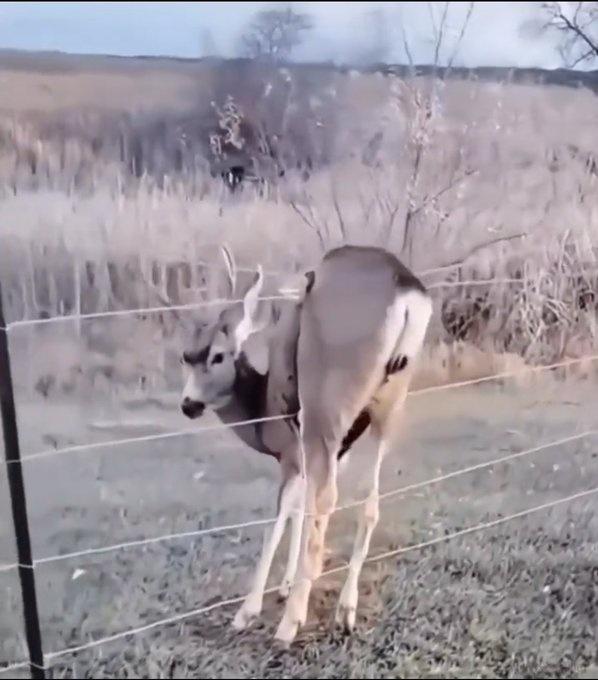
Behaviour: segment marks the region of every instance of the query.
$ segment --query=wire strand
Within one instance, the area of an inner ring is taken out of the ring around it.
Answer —
[[[267,518],[239,523],[219,526],[193,531],[183,532],[142,539],[96,548],[92,548],[34,560],[34,566],[52,563],[125,549],[150,545],[172,540],[199,537],[223,532],[273,524],[277,518]],[[591,430],[516,452],[423,481],[404,486],[379,495],[379,500],[384,500],[394,496],[423,488],[475,471],[513,460],[544,450],[589,437],[598,435],[598,430]],[[368,499],[363,499],[335,508],[335,513],[364,505]],[[18,565],[8,565],[13,567]]]
[[[481,286],[493,284],[508,284],[515,283],[523,285],[526,283],[526,280],[521,278],[508,278],[506,279],[478,279],[463,281],[449,281],[439,282],[435,284],[430,284],[425,287],[429,290],[432,289],[471,286]]]
[[[598,493],[598,486],[594,488],[552,501],[494,520],[485,522],[445,535],[402,548],[385,552],[367,559],[365,563],[371,563],[409,552],[422,549],[479,531],[487,529],[551,508]],[[162,626],[180,622],[215,610],[224,607],[240,603],[246,598],[240,596],[224,600],[199,608],[156,621],[152,623],[82,644],[45,654],[43,658],[47,661],[69,654],[85,651],[133,635],[141,634]],[[345,565],[324,571],[321,576],[327,576],[347,570],[350,565]],[[265,590],[263,594],[268,594],[278,591],[278,586]]]
[[[243,298],[235,299],[229,299],[220,298],[216,299],[181,305],[160,306],[147,308],[142,308],[89,313],[85,314],[74,314],[58,316],[54,316],[42,319],[19,320],[9,323],[6,328],[10,332],[15,328],[45,325],[56,322],[64,322],[81,321],[130,315],[157,313],[179,311],[192,310],[220,305],[231,305],[243,302]],[[289,300],[295,300],[297,296],[283,295],[274,295],[270,296],[263,296],[258,299],[264,301]]]
[[[273,523],[275,518],[269,519],[256,520],[235,524],[225,525],[192,531],[177,533],[116,544],[98,548],[93,548],[61,555],[42,558],[34,560],[35,566],[45,564],[92,555],[101,554],[132,547],[141,547],[165,541],[209,535],[223,532],[232,531],[255,526],[263,526]]]
[[[500,464],[512,461],[522,457],[568,443],[589,437],[598,435],[598,430],[590,430],[585,432],[574,435],[540,445],[477,464],[419,482],[413,483],[379,495],[378,499],[382,501],[397,495],[410,492],[416,490],[432,485],[440,483],[453,478],[489,467]],[[335,511],[347,510],[365,504],[368,499],[363,499],[338,507]]]
[[[114,440],[49,449],[25,456],[19,461],[8,461],[7,464],[21,464],[40,459],[81,451],[102,449],[129,444],[166,439],[182,436],[196,435],[205,432],[231,428],[263,422],[288,419],[295,415],[279,415],[227,424],[221,423],[200,428],[183,430]],[[537,366],[528,366],[511,371],[507,371],[469,380],[417,389],[409,391],[408,396],[416,396],[444,390],[469,386],[506,378],[521,376],[530,373],[535,373],[575,365],[587,361],[593,361],[598,360],[598,353],[578,358],[565,360],[547,365]]]
[[[199,428],[182,430],[149,435],[75,445],[61,448],[45,450],[25,456],[18,461],[6,461],[6,465],[26,463],[33,460],[71,453],[136,443],[161,440],[182,436],[197,435],[201,433],[250,425],[257,423],[289,419],[295,416],[292,415],[278,415],[230,423],[218,423],[210,426],[206,426]]]
[[[198,615],[207,613],[216,609],[234,604],[240,603],[244,600],[244,596],[239,596],[225,600],[222,600],[207,606],[159,620],[143,626],[92,641],[73,647],[72,647],[43,655],[46,660],[50,660],[68,654],[77,653],[83,651],[133,635],[141,634],[162,626],[180,622]],[[277,588],[271,588],[263,593],[268,594],[275,591]]]
[[[88,320],[92,319],[125,316],[129,315],[191,310],[218,304],[232,304],[242,300],[230,300],[221,299],[184,305],[175,305],[91,313],[87,314],[76,314],[55,316],[44,319],[21,320],[9,323],[6,327],[0,327],[0,329],[8,332],[14,328],[26,326],[36,326],[56,322]],[[461,281],[444,281],[428,285],[427,289],[473,286],[479,286],[506,283],[517,283],[523,285],[527,282],[525,278],[511,278],[501,279],[493,278],[493,279]],[[464,263],[454,263],[452,264],[415,272],[418,277],[459,268]],[[288,272],[276,270],[268,270],[263,272],[265,276],[288,276]],[[224,270],[224,267],[199,260],[199,264],[207,268]],[[298,299],[294,296],[283,295],[279,296],[264,297],[263,300],[282,299]],[[238,267],[237,272],[255,272],[255,268],[245,267]],[[205,291],[205,288],[200,288],[196,291]]]
[[[6,666],[0,666],[0,674],[5,673],[11,672],[20,669],[33,667],[39,670],[45,671],[49,669],[45,666],[41,666],[33,662],[29,661],[25,661],[21,662],[13,663]]]
[[[457,388],[484,383],[489,381],[506,378],[515,377],[529,373],[533,373],[565,367],[581,363],[585,361],[593,361],[598,360],[598,354],[592,354],[583,357],[565,360],[546,365],[536,366],[526,366],[523,368],[516,369],[478,378],[424,388],[409,391],[408,395],[419,395],[453,388]]]
[[[510,521],[527,516],[598,493],[598,486],[554,501],[549,501],[539,505],[512,514],[479,524],[441,536],[409,546],[392,550],[367,558],[364,563],[372,563],[403,554],[415,550],[422,549],[479,531],[495,527]],[[344,565],[341,567],[329,570],[321,575],[330,575],[347,569],[349,565]]]
[[[34,565],[25,564],[17,563],[11,563],[13,564],[0,565],[0,573],[5,573],[19,568],[26,569],[33,569]]]
[[[31,327],[62,322],[86,321],[104,318],[108,318],[179,311],[191,311],[202,308],[220,305],[230,305],[242,302],[242,298],[230,300],[230,299],[219,298],[213,300],[177,305],[159,306],[79,314],[57,315],[42,319],[31,319],[19,320],[11,322],[3,329],[9,332],[16,328],[25,327]],[[495,279],[460,281],[448,281],[431,284],[426,288],[431,289],[513,283],[525,284],[525,279],[507,278],[509,279]],[[298,295],[286,294],[259,297],[263,301],[290,300],[295,301],[299,299]]]

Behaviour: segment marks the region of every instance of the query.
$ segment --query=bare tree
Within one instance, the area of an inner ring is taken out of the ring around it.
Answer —
[[[531,28],[539,28],[541,32],[555,34],[558,40],[557,46],[565,64],[568,68],[573,68],[581,64],[588,64],[598,59],[598,1],[588,2],[550,2],[542,3],[542,15],[538,26],[531,26]]]
[[[244,53],[251,58],[264,58],[275,61],[289,58],[293,50],[303,41],[305,33],[313,28],[313,20],[308,14],[295,11],[291,6],[283,6],[278,8],[263,10],[257,13],[246,30],[241,37],[242,48]]]
[[[430,34],[426,41],[430,47],[430,54],[426,61],[436,67],[445,66],[448,70],[452,67],[459,51],[472,16],[475,4],[474,2],[462,3],[453,3],[448,2],[427,2],[426,7],[430,25]],[[413,66],[413,49],[404,25],[401,12],[399,26],[404,54],[409,64]],[[399,7],[400,11],[404,3],[400,3]]]

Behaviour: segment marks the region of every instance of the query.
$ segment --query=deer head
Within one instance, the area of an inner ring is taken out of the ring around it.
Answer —
[[[239,359],[250,336],[264,329],[269,321],[259,319],[259,298],[263,283],[263,272],[259,266],[255,276],[241,300],[228,305],[209,319],[205,319],[195,326],[190,343],[182,358],[188,374],[182,397],[181,409],[188,418],[199,418],[206,408],[218,409],[226,406],[233,399]],[[222,247],[228,282],[229,297],[233,298],[236,285],[236,267],[231,251],[226,247]]]

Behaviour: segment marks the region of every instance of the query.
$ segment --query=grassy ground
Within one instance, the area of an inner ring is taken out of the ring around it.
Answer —
[[[274,630],[272,607],[268,607],[266,623],[242,635],[230,631],[227,611],[162,632],[145,641],[132,640],[126,649],[88,656],[56,668],[57,677],[142,677],[265,677],[346,678],[377,677],[593,677],[590,670],[596,670],[596,594],[598,569],[592,543],[597,534],[594,515],[573,512],[569,517],[552,518],[549,526],[534,523],[504,531],[493,531],[395,562],[376,574],[370,573],[363,588],[369,603],[362,607],[362,619],[355,634],[349,637],[333,629],[326,615],[307,629],[289,652],[274,648],[269,640]],[[315,606],[324,613],[334,608],[336,588],[322,587],[314,595]]]
[[[324,578],[314,594],[308,626],[290,652],[275,649],[270,641],[282,609],[273,595],[267,601],[263,617],[253,630],[240,636],[228,630],[235,608],[220,609],[188,621],[56,660],[55,676],[94,677],[259,677],[349,677],[478,676],[492,677],[580,675],[596,662],[595,613],[598,568],[596,502],[591,498],[366,567],[362,580],[358,630],[348,639],[330,625],[343,574]],[[45,556],[149,536],[272,516],[277,467],[266,458],[240,448],[226,431],[217,437],[190,437],[65,456],[26,464],[36,556]],[[262,528],[256,527],[40,566],[38,578],[46,651],[54,651],[244,593],[260,547]],[[509,383],[413,397],[408,402],[403,436],[384,464],[383,492],[591,428],[596,407],[596,386],[590,381],[561,383],[549,378],[526,388]],[[499,464],[385,501],[370,555],[427,539],[591,488],[598,482],[598,440],[592,437],[532,454],[509,464]],[[49,433],[59,445],[180,428],[173,395],[162,406],[133,403],[76,410],[75,404],[48,405],[47,418],[35,420],[40,404],[26,404],[21,412],[25,454],[42,449]],[[4,595],[0,616],[5,660],[22,657],[16,575],[0,575]],[[356,511],[339,512],[331,526],[329,568],[344,564],[350,553]],[[341,502],[364,497],[365,489],[360,482],[371,448],[366,440],[356,449],[341,482]],[[10,561],[11,538],[8,522],[2,522],[2,554]],[[270,581],[276,584],[285,562],[280,554]]]

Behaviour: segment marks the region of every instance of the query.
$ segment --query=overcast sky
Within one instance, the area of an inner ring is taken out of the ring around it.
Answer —
[[[239,34],[254,12],[273,3],[261,2],[112,2],[108,3],[96,2],[1,2],[0,7],[0,47],[36,50],[58,50],[77,53],[98,53],[124,55],[169,55],[187,57],[201,57],[201,36],[209,29],[219,53],[226,56],[233,56],[239,43]],[[316,28],[295,57],[302,60],[349,62],[367,49],[374,36],[363,16],[374,7],[384,7],[387,12],[389,43],[393,46],[390,60],[401,61],[403,57],[401,35],[398,29],[401,16],[416,62],[429,61],[431,32],[428,3],[393,2],[294,2],[294,6],[313,15]],[[475,4],[474,13],[455,63],[469,66],[486,65],[533,66],[554,68],[562,64],[551,40],[526,38],[520,29],[523,22],[538,14],[541,2],[480,2]],[[453,36],[457,34],[467,3],[455,2],[451,4],[450,25]]]

